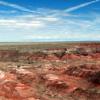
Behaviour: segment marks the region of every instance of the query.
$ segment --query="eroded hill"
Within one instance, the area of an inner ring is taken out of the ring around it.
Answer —
[[[9,49],[2,47],[2,49],[0,49],[0,100],[99,100],[100,98],[100,44],[98,43],[86,43],[81,44],[74,44],[61,46],[57,47],[53,46],[50,49],[50,46],[46,48],[47,47],[41,49],[39,48],[33,49],[32,46],[27,46],[26,50],[24,45],[24,49],[19,45],[18,48],[12,47]]]

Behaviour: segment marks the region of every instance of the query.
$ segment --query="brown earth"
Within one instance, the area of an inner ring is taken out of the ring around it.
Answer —
[[[4,49],[0,50],[0,100],[100,100],[100,44],[95,43],[91,43],[87,44],[83,43],[84,44],[75,44],[67,46],[56,48],[46,48],[33,50],[28,48],[28,50],[18,49],[5,49],[2,47]]]

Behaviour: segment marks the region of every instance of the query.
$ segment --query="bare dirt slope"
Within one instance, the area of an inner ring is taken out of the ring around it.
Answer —
[[[35,44],[35,46],[31,44],[32,45],[1,45],[0,48],[0,100],[100,100],[100,43],[73,43],[69,44],[69,43],[60,44],[55,43],[48,46],[48,44]]]

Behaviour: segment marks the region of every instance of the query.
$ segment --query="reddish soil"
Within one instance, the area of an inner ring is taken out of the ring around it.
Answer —
[[[43,49],[39,51],[31,52],[21,52],[17,50],[0,50],[0,100],[100,100],[100,44],[84,44],[82,45],[72,46],[64,48],[50,49]]]

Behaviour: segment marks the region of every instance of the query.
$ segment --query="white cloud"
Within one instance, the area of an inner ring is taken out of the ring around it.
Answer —
[[[0,14],[13,14],[17,12],[16,10],[11,10],[7,11],[3,10],[0,10]]]
[[[64,18],[60,16],[54,17],[49,17],[49,15],[46,16],[48,17],[42,17],[41,15],[36,17],[34,16],[36,15],[28,15],[16,17],[15,19],[0,19],[0,29],[2,26],[5,30],[6,31],[2,31],[5,33],[9,31],[9,35],[11,31],[8,30],[8,26],[10,30],[12,28],[17,32],[12,31],[14,35],[15,34],[23,34],[23,39],[28,40],[35,40],[33,39],[42,40],[60,40],[58,41],[63,40],[89,40],[87,39],[94,40],[99,40],[100,38],[100,31],[99,27],[100,23],[100,15],[98,14],[97,16],[97,13],[95,17],[95,15],[87,16],[93,19],[92,20],[82,19],[81,18],[80,20],[80,16],[76,16],[79,17],[79,18],[74,17],[70,15],[70,18]],[[20,28],[20,30],[17,29]]]
[[[91,4],[95,3],[100,1],[100,0],[92,0],[94,1],[87,2],[73,7],[66,9],[65,12],[69,12],[74,11],[81,8],[88,6]]]
[[[0,26],[3,27],[1,26],[5,27],[6,30],[6,27],[15,28],[24,28],[22,29],[29,28],[34,28],[32,29],[42,27],[44,26],[44,23],[40,21],[34,21],[36,20],[31,21],[21,20],[20,21],[16,19],[14,20],[15,19],[11,20],[12,19],[8,20],[10,19],[0,19]]]
[[[29,9],[16,4],[11,3],[3,1],[0,1],[0,5],[8,6],[22,11],[29,12],[33,13],[33,11]]]
[[[22,11],[30,12],[30,14],[18,15],[12,18],[8,18],[4,19],[5,18],[0,18],[0,34],[7,33],[14,35],[15,33],[15,38],[18,33],[20,38],[22,35],[24,40],[40,39],[52,40],[82,40],[80,39],[86,40],[90,39],[91,40],[99,40],[100,38],[100,27],[99,29],[100,23],[100,14],[94,13],[96,14],[80,15],[75,15],[69,14],[69,12],[74,11],[81,8],[97,2],[100,1],[100,0],[96,0],[82,4],[79,5],[74,7],[69,8],[63,11],[59,10],[47,9],[37,9],[36,11],[32,11],[29,9],[22,7],[18,5],[13,4],[4,2],[0,2],[0,4],[7,6],[9,6],[18,9]],[[12,29],[14,30],[9,30]],[[82,19],[81,17],[82,15]]]

